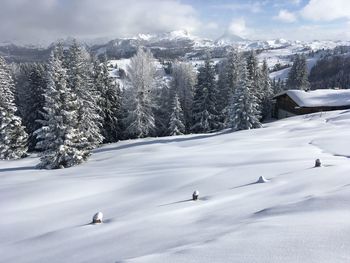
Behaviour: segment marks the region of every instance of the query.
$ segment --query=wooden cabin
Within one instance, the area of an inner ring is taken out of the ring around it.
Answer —
[[[339,110],[350,109],[350,90],[323,89],[321,90],[308,91],[298,90],[288,90],[283,92],[279,94],[274,97],[275,102],[274,117],[278,119],[286,118],[291,116],[307,114],[326,111]]]

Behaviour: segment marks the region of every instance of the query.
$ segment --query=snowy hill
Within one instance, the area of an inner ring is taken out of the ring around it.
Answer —
[[[155,57],[163,61],[171,61],[178,60],[190,63],[197,66],[202,65],[206,54],[209,52],[216,63],[226,57],[228,52],[233,47],[241,51],[245,51],[256,50],[260,62],[266,60],[271,71],[277,64],[282,68],[269,74],[272,79],[286,79],[294,58],[295,54],[305,54],[307,58],[307,64],[309,71],[322,57],[334,55],[335,48],[350,46],[350,42],[346,41],[320,41],[316,40],[311,42],[293,41],[284,39],[264,40],[248,40],[232,34],[226,33],[215,41],[204,39],[191,35],[186,31],[180,30],[171,32],[158,34],[140,34],[130,39],[117,39],[109,42],[108,44],[100,46],[93,46],[92,50],[98,54],[107,53],[118,65],[118,60],[122,62],[127,58],[131,57],[136,51],[138,46],[144,46],[150,49]],[[343,55],[348,55],[348,52]]]
[[[232,45],[236,46],[243,43],[247,41],[243,38],[239,36],[233,34],[229,32],[225,32],[222,36],[217,39],[216,38],[215,44],[221,46]]]
[[[349,262],[350,196],[350,163],[348,157],[350,153],[350,111],[339,111],[296,117],[265,125],[262,129],[238,132],[133,140],[108,145],[96,150],[88,163],[69,169],[49,171],[34,169],[39,159],[32,157],[17,161],[0,161],[0,210],[2,214],[0,224],[0,249],[2,262],[30,263],[47,262],[153,262],[271,262]],[[90,225],[93,215],[98,212],[104,213],[104,224]],[[194,189],[200,192],[200,201],[190,201]],[[313,168],[315,158],[320,158],[323,166],[319,168]],[[266,179],[266,183],[256,183],[261,175]]]

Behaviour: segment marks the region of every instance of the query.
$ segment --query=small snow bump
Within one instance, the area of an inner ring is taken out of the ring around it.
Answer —
[[[96,213],[93,217],[93,223],[95,224],[102,223],[103,221],[103,213],[101,212]]]
[[[262,176],[260,176],[257,182],[258,183],[266,183],[270,181]]]

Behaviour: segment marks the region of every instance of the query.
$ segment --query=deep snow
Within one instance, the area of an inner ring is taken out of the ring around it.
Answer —
[[[95,262],[149,262],[153,263],[176,262],[272,262],[350,262],[350,160],[346,156],[350,156],[350,111],[338,111],[295,117],[268,124],[261,129],[233,133],[225,132],[216,134],[183,136],[125,141],[105,146],[95,151],[89,162],[77,167],[61,170],[48,171],[34,169],[39,159],[32,157],[17,161],[0,161],[0,261],[10,263],[34,262]],[[90,225],[93,214],[102,211],[104,224]],[[191,201],[193,190],[197,190],[201,193],[198,201]],[[312,168],[317,157],[321,160],[323,167]],[[256,183],[261,175],[268,180],[265,184]]]

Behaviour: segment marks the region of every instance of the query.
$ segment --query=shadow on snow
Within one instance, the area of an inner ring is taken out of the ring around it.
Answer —
[[[120,150],[129,148],[143,146],[157,144],[164,144],[178,142],[182,142],[191,141],[209,138],[225,134],[231,133],[231,130],[225,130],[225,131],[209,134],[205,134],[196,136],[186,137],[180,137],[170,139],[171,137],[167,140],[165,136],[164,139],[153,139],[149,141],[144,141],[132,143],[124,145],[122,145],[110,148],[102,148],[94,150],[93,153],[100,153],[112,151],[116,150]]]

